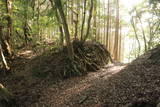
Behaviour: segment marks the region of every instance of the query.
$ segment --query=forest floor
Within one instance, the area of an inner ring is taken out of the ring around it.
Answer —
[[[96,72],[91,72],[84,76],[71,78],[62,80],[62,79],[55,78],[51,72],[55,70],[55,63],[61,60],[56,54],[52,55],[52,54],[40,56],[41,55],[37,56],[32,50],[25,50],[21,51],[13,66],[15,72],[11,75],[0,78],[0,82],[10,90],[13,94],[17,100],[17,103],[22,107],[74,107],[130,107],[130,105],[136,102],[147,102],[148,106],[141,106],[144,107],[155,107],[156,104],[160,103],[160,46],[154,49],[141,56],[129,64],[110,64],[103,67]],[[62,64],[58,66],[63,66]]]

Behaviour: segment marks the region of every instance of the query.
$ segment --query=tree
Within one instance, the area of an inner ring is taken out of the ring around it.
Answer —
[[[87,0],[84,0],[84,2],[83,9],[84,7],[83,12],[83,16],[81,28],[81,40],[83,40],[83,34],[85,22],[86,16],[86,4]]]
[[[94,5],[93,18],[93,33],[94,39],[96,42],[97,30],[97,0],[94,0]]]
[[[139,15],[138,13],[137,15],[138,19],[139,19],[142,32],[143,36],[144,43],[145,49],[145,53],[147,50],[147,42],[145,32],[143,26],[143,24]]]
[[[107,32],[106,37],[106,41],[107,49],[109,49],[109,26],[110,22],[109,24],[110,20],[110,16],[109,18],[110,14],[110,0],[108,0],[107,13],[107,29],[106,34]]]
[[[5,53],[7,56],[11,58],[13,54],[13,51],[11,47],[11,38],[13,34],[12,18],[12,10],[13,0],[6,0],[6,6],[7,14],[8,14],[6,18],[7,22],[7,34],[5,38],[6,41],[5,42],[6,48],[5,51],[6,49]]]
[[[61,0],[54,0],[55,5],[58,11],[59,11],[60,17],[62,21],[62,24],[64,31],[67,44],[68,53],[70,60],[73,60],[74,58],[74,54],[73,47],[71,43],[70,35],[67,22],[66,20],[62,6]]]
[[[37,21],[38,33],[38,37],[42,36],[40,34],[40,25],[39,21],[40,17],[40,0],[38,0],[38,4],[37,11],[38,12],[37,15]]]
[[[3,50],[1,44],[3,43],[4,45],[4,41],[2,39],[2,34],[3,36],[2,30],[2,26],[0,24],[0,37],[1,35],[0,41],[1,39],[0,44],[0,54],[2,61],[4,67],[6,71],[10,70],[10,67],[9,67],[5,57],[3,53]]]
[[[115,30],[115,39],[114,52],[114,56],[115,60],[118,60],[118,49],[119,35],[119,0],[116,0],[116,23],[115,27],[116,25]]]
[[[141,51],[141,47],[140,43],[137,32],[136,25],[134,21],[133,16],[132,16],[131,20],[131,24],[134,30],[136,41],[137,39],[138,45],[138,56],[139,56]]]
[[[58,13],[58,11],[55,7],[52,0],[50,0],[50,1],[53,11],[55,11],[55,15],[57,19],[59,25],[60,37],[60,46],[63,47],[64,42],[64,38],[63,29],[61,23],[62,25],[62,22]]]
[[[87,37],[88,38],[90,31],[91,24],[90,26],[92,17],[93,11],[93,0],[90,0],[91,5],[90,3],[90,5],[89,16],[87,24],[87,29],[86,34],[83,40],[84,41],[86,41]]]

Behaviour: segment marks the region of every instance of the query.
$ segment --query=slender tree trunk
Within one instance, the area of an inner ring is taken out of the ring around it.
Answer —
[[[69,1],[71,2],[71,19],[70,17],[71,21],[70,19],[71,23],[71,35],[76,36],[74,34],[76,33],[74,32],[75,30],[74,28],[76,25],[76,23],[73,22],[75,22],[74,19],[74,0]],[[73,25],[75,24],[75,26]]]
[[[25,1],[26,5],[25,3],[24,10],[25,10],[24,21],[24,25],[23,29],[24,33],[25,45],[27,46],[29,41],[30,31],[28,23],[28,11],[29,1]]]
[[[7,13],[9,16],[7,18],[7,23],[8,21],[7,26],[7,34],[5,40],[6,40],[7,50],[5,54],[7,54],[7,56],[11,58],[13,54],[13,51],[11,47],[11,38],[13,34],[12,18],[12,6],[13,0],[6,0],[6,3]]]
[[[85,22],[86,16],[86,4],[87,0],[84,0],[84,4],[83,9],[84,7],[83,12],[83,17],[81,29],[81,40],[83,40],[83,34]]]
[[[97,23],[98,27],[97,30],[98,28],[97,35],[97,39],[96,39],[99,43],[101,39],[101,24],[100,17],[101,15],[100,10],[101,4],[100,6],[100,2],[99,0],[97,4],[99,4],[98,7],[98,14],[97,18],[98,16],[97,20],[98,24]]]
[[[97,30],[97,0],[95,0],[94,3],[94,7],[93,20],[94,20],[93,25],[93,31],[94,39],[96,42]]]
[[[37,15],[37,21],[38,33],[38,37],[41,41],[43,39],[39,36],[41,36],[40,33],[40,25],[39,21],[40,15],[40,0],[38,0],[38,5],[37,9],[38,15],[37,13],[38,17]]]
[[[120,24],[120,33],[119,38],[120,36],[119,43],[119,61],[122,61],[122,26]]]
[[[115,60],[118,60],[118,45],[119,39],[118,41],[119,36],[118,38],[119,34],[119,0],[116,0],[116,21],[115,34],[115,39],[114,52],[114,56]]]
[[[110,16],[110,0],[108,0],[107,9],[107,29],[106,34],[107,32],[106,36],[106,40],[107,44],[106,42],[107,48],[108,50],[109,48],[109,28]]]
[[[7,17],[8,25],[7,24],[8,29],[7,27],[8,32],[6,33],[8,33],[6,37],[6,39],[8,42],[9,44],[10,42],[10,37],[11,37],[13,32],[12,23],[12,5],[13,1],[11,0],[6,0],[6,4],[7,12],[9,16]]]
[[[150,35],[148,43],[148,49],[151,49],[151,45],[152,39],[154,35],[153,34],[153,27],[151,26],[151,22],[148,22],[149,26],[149,37]],[[153,17],[153,16],[152,15],[152,17]]]
[[[10,70],[10,67],[8,65],[4,55],[3,52],[1,44],[0,45],[0,53],[3,64],[4,67],[6,71]]]
[[[160,25],[160,22],[152,25],[151,27],[151,22],[149,22],[150,35],[148,43],[148,50],[151,49],[152,45],[152,42],[154,37],[156,33],[159,29]],[[153,22],[153,19],[152,20]],[[155,29],[154,30],[154,28],[155,28]]]
[[[147,50],[147,42],[145,34],[142,23],[140,16],[137,16],[139,20],[141,25],[141,29],[142,31],[143,37],[145,48],[145,53]]]
[[[88,38],[90,31],[91,24],[90,26],[92,17],[93,11],[93,0],[90,0],[91,5],[90,8],[89,12],[89,16],[87,24],[87,29],[86,34],[83,41],[86,41],[87,37]]]
[[[113,42],[112,37],[113,37],[112,34],[112,21],[113,23],[112,18],[110,18],[109,23],[109,36],[108,34],[109,40],[108,45],[109,49],[108,49],[110,52],[112,56],[113,54],[113,50],[112,52],[113,47],[113,43],[112,40]],[[111,13],[111,12],[110,11],[110,13]]]
[[[104,31],[103,38],[103,44],[106,45],[106,18],[103,19],[104,22],[103,23],[104,27],[103,25],[103,33]],[[104,17],[106,16],[105,13],[105,1],[102,3],[104,4],[103,11]]]
[[[138,43],[138,57],[140,55],[141,47],[140,42],[138,38],[137,32],[133,18],[132,16],[131,23],[131,24],[133,28],[135,35],[135,37]]]
[[[56,9],[52,0],[49,0],[51,4],[53,12],[54,10],[55,12],[55,14],[59,25],[60,37],[60,41],[59,45],[62,47],[63,47],[64,41],[64,39],[63,28],[61,24],[62,24],[62,22],[58,13],[57,9]]]
[[[67,22],[66,20],[62,6],[61,0],[54,0],[55,5],[59,12],[61,20],[62,20],[62,23],[65,35],[66,39],[68,52],[70,60],[73,60],[74,58],[74,54],[73,47],[71,43],[70,35]]]
[[[81,1],[82,0],[77,0],[77,9],[76,7],[77,13],[77,17],[78,15],[77,20],[77,39],[80,39],[80,31],[79,27],[80,19],[80,15],[81,15],[80,11],[81,5],[80,7],[81,3],[80,5]]]
[[[3,39],[2,26],[0,24],[0,56],[2,60],[2,62],[4,66],[5,70],[8,70],[6,71],[10,70],[10,68],[7,63],[7,62],[3,53],[3,49],[5,51],[6,49],[7,51],[7,48],[4,40]],[[3,44],[3,48],[2,47]],[[5,47],[4,48],[4,46],[5,46]]]
[[[98,23],[99,27],[98,31],[99,35],[98,33],[99,39],[98,43],[99,42],[102,43],[102,34],[101,29],[102,29],[101,16],[101,1],[99,0],[99,12],[98,10],[99,14],[97,15],[99,15],[98,19],[99,19]]]
[[[74,18],[74,14],[72,9],[71,14],[71,18],[72,30],[73,28],[74,20],[73,22]],[[74,7],[74,0],[71,0],[71,9],[75,8]]]
[[[60,44],[61,49],[63,49],[64,41],[64,37],[63,30],[62,26],[59,26],[60,36],[60,41],[59,46]]]
[[[75,31],[74,36],[75,40],[79,38],[77,38],[78,36],[78,13],[76,13],[76,19],[74,20],[75,26]]]

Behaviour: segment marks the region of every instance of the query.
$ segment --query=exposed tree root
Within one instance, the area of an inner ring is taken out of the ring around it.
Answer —
[[[74,61],[70,61],[69,58],[67,58],[64,60],[66,65],[63,72],[61,73],[63,77],[77,76],[81,75],[80,76],[85,74],[89,71],[96,71],[102,66],[109,63],[109,61],[112,61],[110,54],[102,44],[93,42],[86,42],[84,43],[80,41],[76,40],[77,41],[73,41],[73,46],[75,55],[74,56]],[[64,47],[64,52],[66,51]]]

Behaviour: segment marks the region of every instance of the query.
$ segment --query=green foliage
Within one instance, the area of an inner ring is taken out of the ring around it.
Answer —
[[[40,11],[39,16],[38,13],[38,6],[37,1],[27,0],[16,0],[12,2],[13,6],[13,14],[12,16],[8,16],[8,14],[6,14],[6,8],[5,1],[0,1],[0,6],[1,4],[0,11],[0,24],[4,26],[5,27],[7,27],[7,24],[6,17],[11,17],[13,21],[13,35],[12,37],[15,42],[14,44],[22,44],[26,41],[21,39],[24,38],[24,28],[26,21],[30,28],[30,30],[29,32],[31,37],[28,38],[32,38],[34,41],[40,40],[39,38],[46,33],[48,29],[52,29],[57,28],[57,22],[55,19],[55,14],[53,10],[49,7],[51,6],[47,7],[50,2],[48,1],[46,1],[40,0]],[[45,3],[41,4],[43,2]],[[16,33],[18,32],[19,34]],[[40,31],[40,35],[39,34]],[[38,34],[39,36],[37,36]],[[21,35],[21,38],[20,37]]]
[[[153,48],[154,47],[158,44],[159,44],[160,40],[159,38],[160,34],[159,36],[160,22],[160,14],[158,14],[159,12],[158,6],[153,6],[152,4],[148,4],[145,2],[143,2],[143,3],[136,6],[131,12],[131,14],[135,22],[136,31],[141,45],[141,53],[144,53],[145,49],[144,50],[144,45],[143,30],[145,31],[144,32],[147,44],[146,45],[148,50]],[[132,55],[129,57],[133,57],[132,56],[134,57],[137,56],[138,50],[137,52],[138,48],[136,47],[134,47],[133,51],[130,53],[128,54]],[[131,30],[128,37],[133,38],[131,39],[135,38],[135,34],[133,30],[132,28],[132,32]],[[140,19],[142,21],[142,25],[140,21]],[[143,28],[143,29],[142,31],[141,24]],[[158,2],[154,2],[157,4],[158,4]]]
[[[149,3],[152,4],[156,4],[160,3],[160,1],[158,0],[149,0]]]

